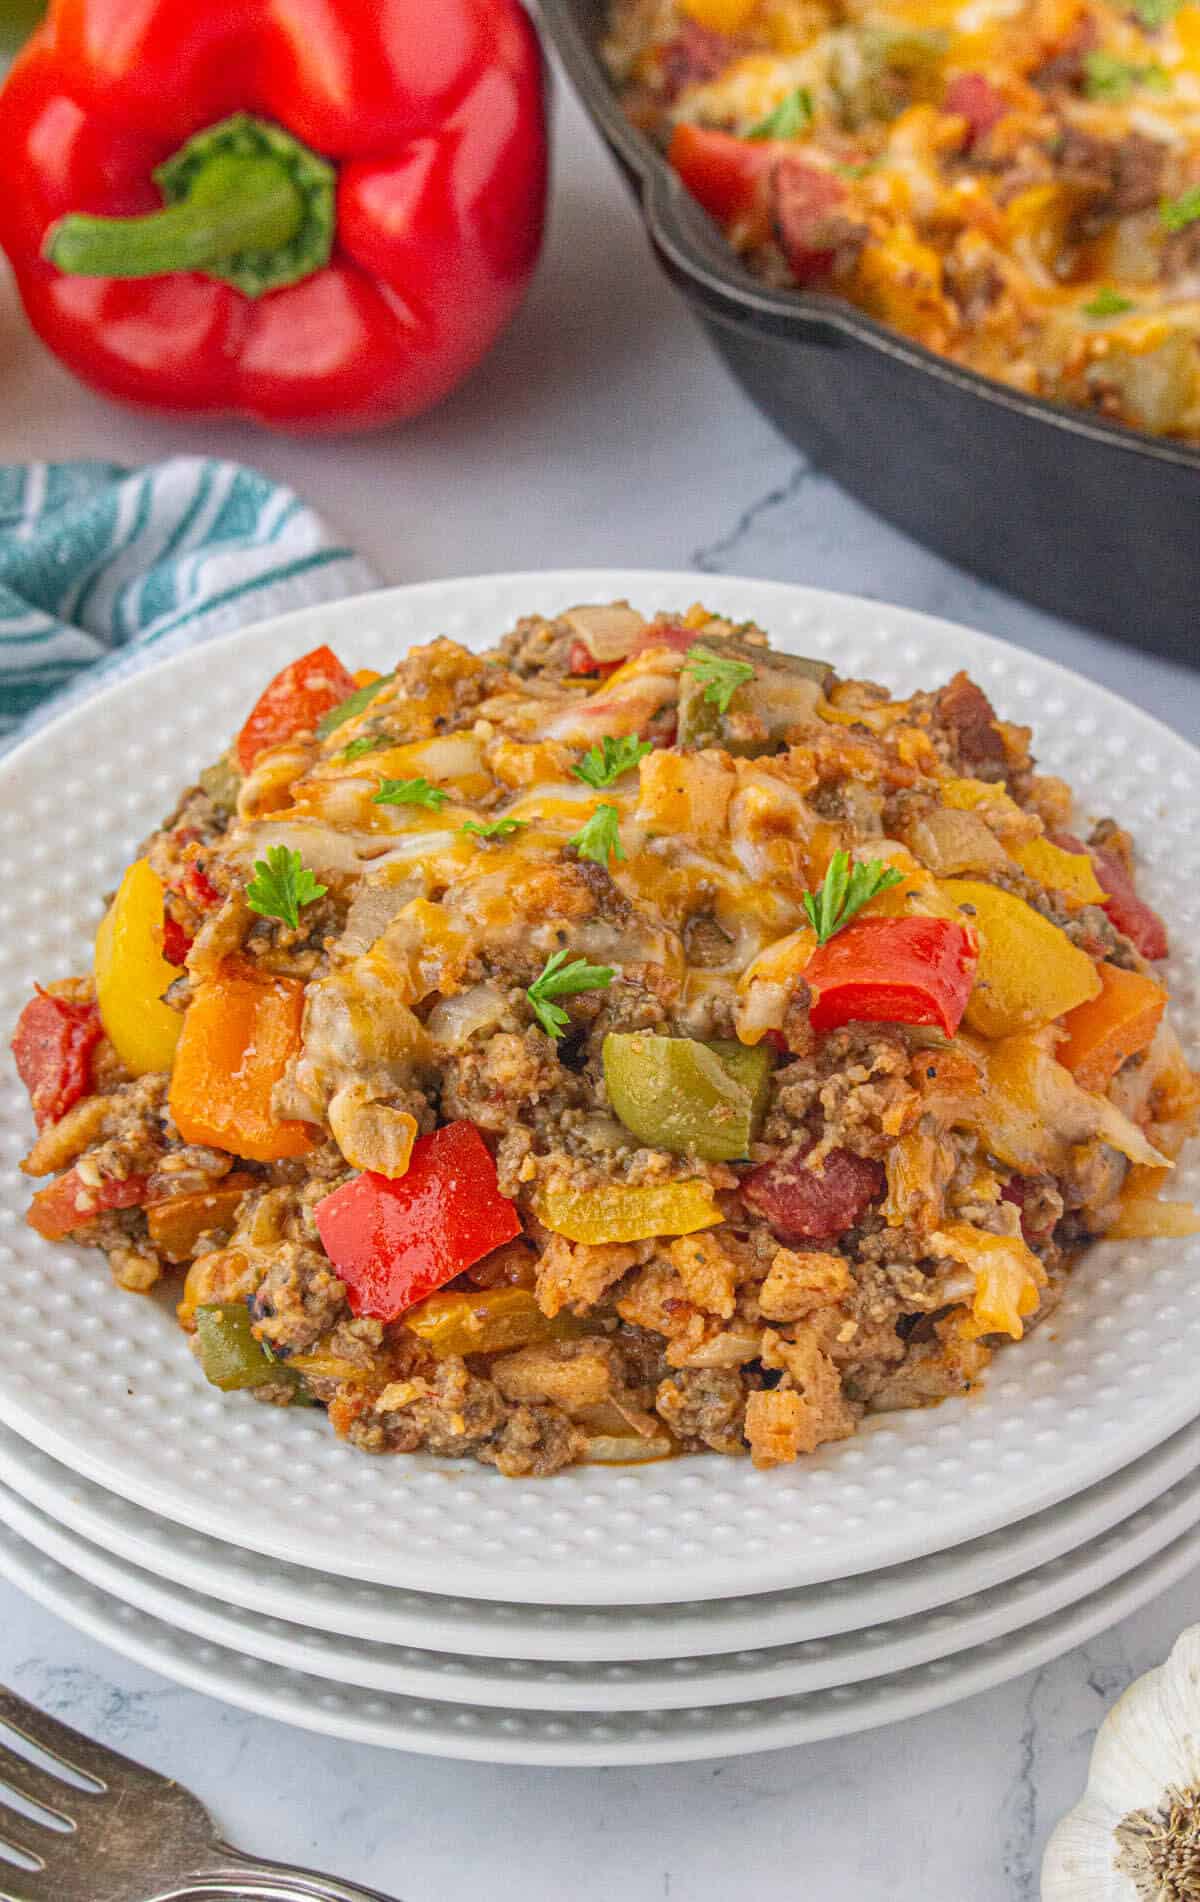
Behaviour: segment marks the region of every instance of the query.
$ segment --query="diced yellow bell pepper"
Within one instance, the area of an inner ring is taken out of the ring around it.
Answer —
[[[1099,994],[1102,984],[1093,961],[1060,930],[1020,898],[984,881],[956,879],[941,881],[941,890],[977,928],[980,953],[975,984],[964,1016],[967,1027],[984,1036],[998,1039],[1047,1024]]]
[[[105,1032],[128,1069],[136,1075],[164,1072],[170,1069],[184,1018],[162,1001],[163,995],[181,972],[163,956],[164,889],[160,880],[146,860],[138,860],[129,867],[97,934],[95,946],[95,976],[98,1005]]]
[[[662,1185],[611,1185],[591,1190],[547,1189],[537,1198],[537,1214],[546,1228],[570,1240],[595,1245],[685,1235],[719,1224],[722,1218],[709,1183],[702,1180],[691,1180]]]
[[[1023,1321],[1040,1306],[1040,1291],[1047,1278],[1040,1262],[1019,1236],[993,1234],[966,1223],[954,1223],[930,1236],[930,1248],[969,1269],[976,1276],[971,1319],[965,1330],[969,1337],[1001,1332],[1019,1340],[1024,1332]]]
[[[1102,904],[1107,896],[1097,879],[1091,855],[1070,852],[1056,845],[1042,835],[1009,848],[1010,856],[1028,873],[1046,888],[1061,893],[1077,904]]]
[[[700,25],[714,31],[730,34],[739,32],[754,11],[758,0],[679,0],[680,11]]]
[[[505,1351],[528,1345],[577,1336],[583,1331],[582,1324],[567,1312],[551,1318],[542,1311],[532,1290],[502,1286],[484,1290],[435,1293],[405,1313],[403,1321],[439,1358]]]

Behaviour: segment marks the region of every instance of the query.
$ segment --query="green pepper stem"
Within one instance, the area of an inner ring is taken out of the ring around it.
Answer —
[[[62,273],[99,278],[132,279],[195,271],[228,282],[252,298],[302,280],[323,268],[331,256],[336,226],[336,168],[279,125],[247,114],[237,114],[195,135],[154,173],[165,201],[162,209],[132,219],[70,213],[49,230],[43,248],[45,257]]]
[[[283,168],[273,160],[219,156],[200,173],[188,200],[137,218],[111,218],[81,214],[67,215],[52,228],[46,246],[46,257],[63,273],[93,277],[136,278],[199,270],[224,263],[245,251],[275,251],[292,242],[304,219],[303,197]]]

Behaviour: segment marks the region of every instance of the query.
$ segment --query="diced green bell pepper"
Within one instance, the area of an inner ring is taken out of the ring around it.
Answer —
[[[283,1381],[295,1382],[296,1376],[282,1363],[275,1359],[253,1334],[249,1312],[243,1303],[198,1307],[195,1316],[202,1370],[210,1383],[226,1392],[240,1391]]]
[[[730,659],[745,662],[754,667],[754,676],[736,689],[725,714],[706,695],[705,682],[685,666],[680,681],[678,712],[678,745],[690,748],[721,747],[738,756],[752,757],[773,750],[790,727],[811,722],[816,693],[825,691],[836,675],[827,661],[778,653],[731,636],[710,643],[712,651]]]
[[[622,1123],[642,1142],[677,1153],[693,1152],[705,1161],[728,1161],[745,1157],[764,1117],[769,1086],[772,1055],[765,1044],[750,1048],[730,1040],[707,1042],[637,1033],[609,1033],[603,1043],[603,1063],[610,1104]]]
[[[231,815],[236,812],[242,777],[231,755],[227,753],[201,771],[199,777],[200,784],[214,805],[222,814]]]

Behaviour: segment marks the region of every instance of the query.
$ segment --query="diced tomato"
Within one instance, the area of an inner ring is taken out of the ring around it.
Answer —
[[[286,666],[264,690],[238,736],[236,751],[242,771],[249,773],[259,752],[290,739],[295,733],[313,729],[321,718],[355,692],[355,679],[325,644]]]
[[[1052,840],[1065,850],[1086,853],[1091,857],[1098,881],[1108,895],[1102,908],[1115,928],[1127,937],[1144,958],[1154,961],[1167,957],[1169,948],[1166,926],[1160,915],[1138,895],[1133,879],[1120,856],[1103,848],[1084,845],[1075,836],[1065,832],[1054,832]]]
[[[747,1205],[767,1222],[778,1239],[785,1244],[833,1240],[858,1223],[870,1204],[882,1194],[887,1182],[882,1164],[840,1147],[826,1156],[821,1173],[807,1166],[805,1151],[796,1149],[750,1172],[742,1181],[741,1193]]]
[[[943,111],[966,119],[968,128],[966,144],[968,150],[982,139],[1009,111],[1009,103],[986,76],[977,72],[956,74],[947,88],[943,101]]]
[[[218,908],[223,901],[219,890],[208,877],[202,866],[195,862],[189,865],[183,879],[183,893],[199,910],[208,910]]]
[[[105,1180],[96,1188],[86,1186],[76,1169],[72,1168],[34,1196],[26,1218],[29,1225],[48,1240],[60,1240],[97,1220],[106,1211],[140,1206],[145,1200],[149,1186],[145,1177]]]
[[[803,974],[813,996],[809,1016],[814,1029],[822,1033],[852,1022],[887,1022],[938,1026],[948,1038],[956,1034],[969,998],[978,960],[977,944],[968,928],[948,919],[916,915],[894,918],[859,918],[815,950]]]
[[[180,967],[184,966],[193,941],[174,917],[170,911],[165,910],[163,922],[163,955],[168,963]]]
[[[29,1093],[38,1129],[60,1120],[92,1087],[91,1058],[103,1034],[98,1008],[94,1002],[75,1003],[37,987],[37,995],[23,1008],[11,1043],[17,1070]]]
[[[781,142],[768,140],[752,141],[724,132],[682,122],[676,127],[668,151],[668,160],[691,194],[723,229],[757,214],[761,219],[764,238],[767,234],[769,218],[767,186],[772,168],[790,148]]]
[[[576,641],[572,646],[568,659],[569,672],[574,675],[605,678],[623,664],[623,660],[602,661],[594,657],[584,642]]]
[[[416,1141],[407,1174],[394,1180],[370,1173],[360,1175],[316,1204],[314,1217],[325,1250],[346,1287],[352,1312],[390,1322],[522,1231],[515,1205],[499,1192],[495,1163],[477,1128],[460,1120]]]
[[[1036,1222],[1026,1213],[1027,1206],[1033,1197],[1035,1185],[1022,1177],[1013,1175],[1001,1189],[1001,1199],[1017,1206],[1021,1212],[1021,1233],[1026,1244],[1031,1247],[1041,1246],[1050,1240],[1055,1224],[1052,1218]]]
[[[833,262],[835,247],[831,242],[831,220],[843,212],[848,196],[844,183],[831,172],[792,154],[781,158],[770,177],[775,227],[793,273],[804,284],[827,274]]]

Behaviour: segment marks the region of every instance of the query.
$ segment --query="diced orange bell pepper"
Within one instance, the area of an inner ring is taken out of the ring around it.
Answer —
[[[1106,963],[1097,968],[1102,985],[1101,994],[1070,1011],[1063,1020],[1067,1035],[1056,1054],[1059,1062],[1070,1071],[1083,1088],[1102,1093],[1124,1061],[1147,1047],[1153,1038],[1166,1008],[1167,994],[1163,987],[1140,973]]]
[[[183,1022],[168,1102],[183,1140],[216,1147],[251,1160],[272,1161],[302,1155],[315,1145],[319,1134],[304,1122],[277,1119],[272,1110],[272,1092],[300,1044],[305,986],[297,980],[268,976],[247,965],[228,965],[198,987]]]
[[[190,1191],[150,1205],[146,1208],[149,1239],[160,1254],[171,1262],[187,1262],[191,1257],[193,1246],[202,1234],[217,1229],[227,1229],[232,1225],[239,1203],[247,1189],[255,1186],[255,1177],[235,1172],[208,1189]]]

